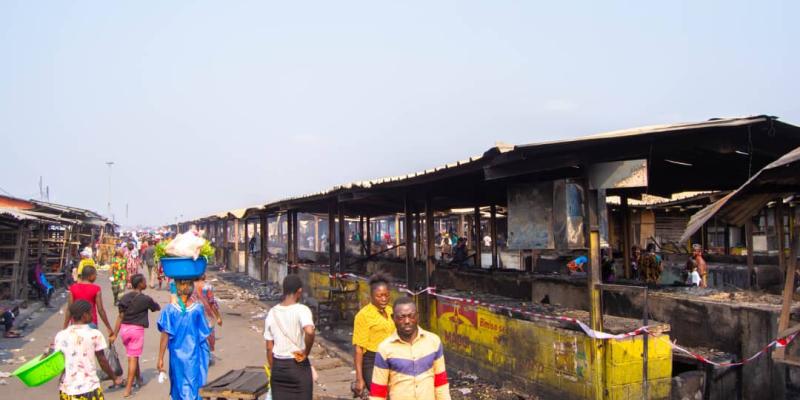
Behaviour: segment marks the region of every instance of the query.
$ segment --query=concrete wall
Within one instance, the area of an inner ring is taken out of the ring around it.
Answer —
[[[651,319],[670,323],[672,336],[682,346],[714,348],[746,358],[759,351],[777,335],[777,322],[779,314],[779,306],[761,306],[731,302],[706,300],[688,295],[680,295],[651,291],[648,297],[648,310]],[[784,367],[772,362],[769,354],[743,367],[743,394],[745,399],[770,398],[783,398],[785,386]],[[588,297],[585,282],[559,278],[540,278],[533,282],[532,295],[534,299],[541,299],[545,294],[549,296],[551,303],[579,309],[588,310]],[[643,311],[643,295],[631,292],[606,292],[603,297],[603,309],[605,314],[633,318],[641,318]]]
[[[529,301],[531,298],[531,279],[527,277],[522,276],[517,272],[494,272],[490,273],[486,271],[461,271],[453,269],[438,268],[435,272],[432,279],[433,283],[439,288],[481,292],[500,295],[507,297]]]
[[[484,306],[467,306],[457,302],[429,299],[427,303],[420,298],[420,308],[431,310],[421,323],[441,337],[445,346],[447,364],[466,370],[525,391],[533,391],[565,399],[588,399],[593,397],[592,384],[591,341],[583,332],[564,328],[552,321],[531,321],[518,319],[497,313]],[[642,337],[615,341],[604,341],[604,386],[607,391],[607,399],[642,399]],[[650,399],[666,399],[670,396],[672,353],[667,343],[651,340],[648,347],[650,358],[648,366]],[[298,272],[305,283],[308,295],[320,300],[326,299],[328,295],[326,288],[330,286],[330,277],[325,269],[300,268]],[[368,302],[368,286],[366,280],[354,280],[346,284],[358,286],[359,304],[363,306]],[[278,278],[285,269],[285,263],[271,262],[270,277]],[[373,270],[388,267],[379,262],[367,266]],[[405,295],[393,288],[392,298]]]

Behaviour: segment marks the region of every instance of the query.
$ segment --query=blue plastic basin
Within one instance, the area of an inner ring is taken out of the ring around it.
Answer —
[[[164,257],[160,259],[162,266],[165,275],[173,279],[178,279],[178,280],[198,278],[205,273],[207,264],[205,257],[199,257],[196,261],[189,257]]]

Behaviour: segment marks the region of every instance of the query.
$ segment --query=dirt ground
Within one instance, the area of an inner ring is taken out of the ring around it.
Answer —
[[[216,364],[210,367],[208,380],[213,380],[230,370],[250,366],[260,366],[264,364],[263,320],[268,310],[277,300],[280,292],[275,285],[268,285],[237,274],[217,273],[211,271],[208,280],[217,290],[223,316],[223,326],[217,328]],[[52,309],[45,309],[34,303],[16,323],[25,336],[20,339],[0,339],[0,398],[19,398],[40,399],[56,397],[58,392],[57,378],[37,388],[28,388],[9,374],[20,365],[41,353],[51,342],[63,323],[63,310],[66,296],[62,288],[54,296]],[[316,399],[352,399],[350,385],[355,375],[349,342],[349,334],[345,329],[346,341],[330,330],[320,334],[312,352],[312,359],[320,377],[314,389]],[[520,395],[469,374],[465,374],[451,367],[449,371],[452,399],[495,399],[504,400],[539,399],[533,395]],[[168,399],[169,385],[157,383],[156,361],[159,333],[155,326],[159,312],[150,315],[150,327],[146,332],[144,353],[140,360],[145,385],[134,394],[137,399]],[[108,273],[100,270],[97,282],[103,289],[104,303],[112,325],[118,313],[112,303]],[[149,289],[145,292],[162,305],[167,304],[169,296],[165,289]],[[106,392],[106,399],[122,399],[122,390]],[[117,343],[119,353],[124,356],[124,349]],[[127,373],[126,361],[122,355],[121,360]],[[103,388],[107,388],[109,382],[103,382]]]

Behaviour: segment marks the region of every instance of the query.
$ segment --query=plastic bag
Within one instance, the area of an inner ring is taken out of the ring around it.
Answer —
[[[123,370],[116,351],[116,347],[112,344],[106,351],[106,357],[108,361],[110,367],[113,372],[118,376],[123,376]],[[106,380],[110,380],[113,378],[109,377],[102,369],[98,372],[98,376],[101,381]]]
[[[205,239],[201,238],[204,232],[194,230],[190,230],[184,233],[176,235],[174,239],[167,244],[165,251],[167,255],[174,257],[190,257],[195,261],[199,256],[201,247],[205,244]]]

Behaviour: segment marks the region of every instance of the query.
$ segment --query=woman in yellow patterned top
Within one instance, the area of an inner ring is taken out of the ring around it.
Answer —
[[[111,260],[111,271],[112,290],[114,301],[114,306],[118,306],[118,301],[120,294],[124,293],[127,285],[128,276],[126,266],[126,259],[123,254],[122,250],[117,250],[114,257]]]
[[[81,257],[79,263],[77,267],[73,272],[73,282],[77,282],[80,280],[77,278],[81,277],[84,266],[91,266],[95,267],[95,263],[93,259],[93,253],[90,247],[87,246],[81,251],[80,256]]]
[[[392,310],[389,305],[390,299],[389,282],[388,277],[376,272],[369,280],[370,292],[370,303],[363,307],[355,316],[353,333],[354,355],[354,362],[356,370],[356,380],[353,390],[356,396],[363,396],[366,390],[370,387],[376,352],[379,344],[395,332],[395,326],[392,317]]]

